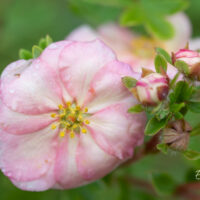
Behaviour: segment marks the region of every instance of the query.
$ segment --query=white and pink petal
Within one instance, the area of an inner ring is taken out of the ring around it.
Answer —
[[[87,97],[87,99],[85,99],[84,105],[88,107],[90,113],[94,113],[109,106],[113,104],[118,103],[123,100],[130,96],[130,92],[126,89],[122,82],[122,77],[127,76],[131,76],[137,79],[141,76],[137,73],[134,73],[129,65],[120,62],[115,60],[115,61],[110,62],[108,63],[96,73],[90,85]],[[137,102],[136,99],[135,102]]]
[[[67,90],[72,97],[74,97],[79,105],[82,105],[85,99],[90,86],[90,83],[96,73],[109,62],[116,59],[115,55],[102,41],[97,40],[90,42],[73,42],[73,44],[69,45],[61,52],[59,65],[60,67],[60,75],[63,82]]]
[[[11,179],[20,182],[25,182],[34,180],[39,179],[43,176],[45,176],[54,164],[56,153],[57,140],[55,138],[58,130],[53,130],[49,127],[46,128],[41,130],[37,132],[31,134],[21,135],[12,135],[1,130],[0,131],[1,150],[0,153],[0,167],[3,173]]]
[[[54,73],[48,65],[43,61],[38,58],[20,74],[16,77],[14,70],[13,71],[14,73],[10,73],[9,76],[13,76],[16,78],[11,78],[7,79],[3,72],[1,83],[1,93],[2,101],[11,109],[17,112],[28,114],[39,114],[53,111],[53,110],[57,109],[58,104],[62,104],[62,91],[58,81],[58,75]]]
[[[96,113],[92,116],[89,119],[91,123],[88,127],[90,131],[92,136],[98,145],[103,149],[109,154],[114,156],[121,160],[130,158],[133,154],[135,146],[139,145],[143,139],[144,128],[146,120],[144,113],[140,114],[128,114],[127,111],[131,101],[130,97],[127,102],[123,104],[123,103],[116,104],[106,108]]]
[[[101,178],[110,172],[118,166],[121,162],[120,160],[113,156],[107,153],[96,144],[91,136],[89,132],[85,135],[81,134],[80,136],[80,140],[78,145],[76,158],[77,160],[77,165],[78,171],[83,178],[84,179],[88,181],[92,181]]]

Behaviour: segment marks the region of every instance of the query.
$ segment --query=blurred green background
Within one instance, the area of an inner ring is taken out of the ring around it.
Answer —
[[[87,8],[90,15],[83,16],[82,12],[71,6],[67,0],[0,0],[0,69],[1,71],[11,62],[18,59],[18,52],[20,48],[24,48],[31,49],[32,45],[37,43],[40,38],[48,34],[56,41],[64,39],[69,32],[79,25],[85,23],[89,23],[94,26],[108,19],[117,19],[118,9],[97,8],[92,11]],[[20,199],[39,200],[51,200],[55,199],[62,200],[123,200],[133,200],[174,199],[169,196],[158,196],[152,189],[144,184],[151,183],[150,173],[155,172],[163,172],[169,174],[179,185],[191,181],[195,181],[195,171],[200,169],[200,161],[188,161],[177,153],[172,153],[168,156],[160,154],[156,155],[150,155],[135,164],[117,170],[103,179],[89,185],[76,189],[62,191],[52,190],[38,193],[21,191],[13,186],[9,180],[1,174],[0,179],[0,200],[16,200]],[[200,0],[190,0],[190,6],[186,11],[193,25],[193,37],[200,37],[200,28],[199,24],[200,14]],[[200,137],[195,136],[190,140],[190,147],[195,150],[200,150]],[[188,114],[188,121],[195,125],[195,120],[191,121],[191,116]],[[199,119],[197,115],[196,119]]]

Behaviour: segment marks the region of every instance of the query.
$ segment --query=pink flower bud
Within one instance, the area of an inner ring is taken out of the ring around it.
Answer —
[[[120,79],[125,76],[136,76],[129,65],[119,62],[112,50],[99,40],[90,42],[78,42],[64,41],[53,43],[45,49],[39,57],[30,61],[20,60],[9,65],[2,73],[0,87],[0,168],[5,175],[9,177],[14,184],[18,187],[25,190],[39,191],[54,188],[64,189],[76,187],[89,183],[104,176],[110,172],[123,162],[132,157],[135,146],[140,145],[143,141],[143,135],[145,123],[145,118],[144,113],[132,115],[127,113],[128,108],[133,105],[138,103],[125,88]]]
[[[154,105],[161,101],[165,99],[168,93],[169,87],[168,82],[168,78],[165,76],[158,73],[152,73],[142,78],[138,81],[136,85],[137,95],[141,103],[147,105]]]
[[[200,53],[196,51],[186,49],[183,49],[179,50],[176,54],[175,52],[174,58],[175,60],[173,61],[177,61],[179,60],[183,61],[188,64],[189,68],[189,74],[194,77],[200,78]]]

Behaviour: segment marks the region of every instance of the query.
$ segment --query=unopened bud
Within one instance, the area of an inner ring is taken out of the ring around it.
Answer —
[[[140,102],[145,105],[155,105],[166,98],[168,94],[169,88],[168,80],[167,76],[162,75],[158,73],[152,73],[142,78],[138,81],[136,85],[137,95]]]
[[[197,77],[195,78],[200,79],[200,53],[196,51],[186,49],[182,49],[180,50],[176,53],[174,55],[174,61],[184,61],[189,67],[189,75],[193,77]]]

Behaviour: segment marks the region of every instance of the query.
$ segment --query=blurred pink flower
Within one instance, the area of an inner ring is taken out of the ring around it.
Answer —
[[[97,30],[93,30],[90,26],[84,25],[74,30],[67,38],[69,40],[73,40],[90,41],[95,39],[100,38],[109,46],[115,51],[117,55],[119,60],[131,65],[134,71],[141,73],[142,68],[146,68],[154,70],[154,65],[155,47],[161,47],[170,52],[174,51],[178,51],[179,49],[184,47],[189,40],[191,33],[191,25],[189,20],[184,13],[179,13],[167,18],[171,22],[175,29],[175,34],[173,38],[166,41],[162,41],[158,39],[145,37],[132,32],[125,28],[123,28],[116,24],[112,23],[105,24],[97,28]],[[176,74],[177,70],[173,66],[169,65],[168,70],[168,76],[172,77]]]
[[[79,42],[63,41],[51,44],[38,58],[29,61],[21,60],[15,62],[9,65],[2,73],[0,89],[1,93],[0,116],[0,167],[3,173],[10,178],[13,183],[18,187],[24,190],[40,191],[52,188],[56,188],[60,189],[77,187],[100,178],[104,176],[133,155],[134,146],[140,145],[143,141],[143,134],[145,122],[145,113],[132,115],[127,113],[127,109],[137,103],[137,102],[121,83],[121,77],[129,75],[137,78],[138,74],[133,72],[129,65],[117,61],[115,54],[103,43],[98,40],[90,42]]]

